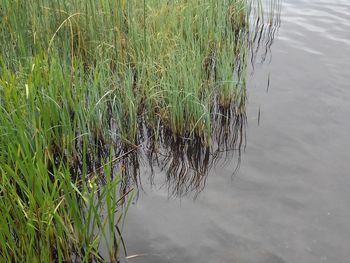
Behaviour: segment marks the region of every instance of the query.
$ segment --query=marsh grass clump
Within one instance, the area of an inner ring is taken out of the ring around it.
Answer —
[[[117,262],[122,241],[120,231],[132,187],[126,177],[136,177],[139,169],[135,155],[130,153],[138,150],[142,141],[151,141],[150,163],[159,157],[152,158],[162,148],[174,150],[177,154],[163,159],[170,178],[184,177],[189,166],[205,174],[209,165],[207,149],[216,144],[219,154],[221,141],[230,146],[242,141],[228,135],[231,131],[227,124],[218,129],[218,123],[237,123],[241,135],[243,120],[246,98],[245,79],[248,49],[250,2],[245,0],[175,0],[171,1],[157,0],[86,0],[16,0],[1,0],[0,11],[0,211],[0,262],[93,262],[103,261],[99,246],[104,242],[110,262]],[[192,178],[185,188],[203,185],[202,181]],[[179,168],[184,162],[191,165]],[[192,141],[192,146],[186,145],[186,141]]]
[[[137,120],[140,114],[145,114],[150,128],[157,129],[160,121],[177,136],[190,132],[206,138],[208,142],[212,131],[211,122],[213,104],[216,99],[219,104],[227,107],[234,102],[238,111],[245,107],[245,88],[244,77],[246,61],[248,28],[247,23],[249,8],[247,1],[237,0],[213,1],[166,1],[154,0],[144,1],[82,1],[78,0],[44,1],[3,1],[3,8],[1,20],[1,44],[2,70],[23,74],[21,83],[15,83],[17,89],[23,89],[24,85],[31,85],[28,72],[32,66],[42,77],[41,83],[36,82],[36,87],[31,87],[31,93],[36,92],[39,86],[47,92],[48,81],[56,86],[50,97],[54,100],[62,100],[66,103],[72,119],[79,118],[78,108],[88,109],[90,116],[84,116],[89,121],[89,125],[77,123],[79,131],[83,133],[85,128],[101,137],[111,137],[109,130],[105,129],[107,120],[117,128],[117,137],[133,145],[137,131]]]

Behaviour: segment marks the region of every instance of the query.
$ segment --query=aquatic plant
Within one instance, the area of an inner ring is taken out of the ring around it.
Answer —
[[[243,110],[245,99],[244,75],[247,49],[247,25],[248,7],[246,1],[239,0],[211,1],[187,1],[181,0],[164,2],[159,0],[139,1],[82,1],[78,0],[44,1],[3,1],[1,32],[1,56],[3,60],[2,71],[23,72],[22,78],[16,80],[17,89],[23,89],[27,84],[32,94],[36,92],[38,86],[45,87],[43,92],[48,92],[48,83],[39,83],[35,86],[31,85],[29,75],[32,67],[44,74],[60,75],[55,80],[47,79],[44,75],[44,81],[60,81],[61,88],[52,91],[50,97],[55,100],[63,95],[71,114],[78,114],[75,109],[91,107],[88,115],[89,124],[79,123],[80,133],[93,132],[103,139],[110,137],[109,129],[105,129],[107,120],[115,124],[117,137],[133,145],[137,131],[137,120],[140,114],[145,114],[148,127],[157,130],[160,122],[175,135],[191,134],[195,133],[209,140],[211,133],[211,119],[213,104],[215,100],[221,105],[228,106],[232,104],[239,110]],[[42,66],[35,65],[37,60]]]
[[[175,165],[184,161],[180,156],[185,152],[185,162],[205,175],[209,164],[205,153],[198,159],[201,151],[213,146],[242,144],[235,135],[227,140],[230,129],[237,127],[242,139],[246,96],[245,80],[249,38],[248,17],[252,6],[247,0],[175,0],[171,1],[155,0],[100,0],[54,0],[1,0],[0,15],[0,211],[0,262],[80,262],[104,261],[99,249],[102,243],[107,247],[109,260],[116,263],[122,242],[121,233],[122,222],[131,199],[129,195],[132,188],[128,177],[136,177],[139,170],[132,153],[138,150],[143,142],[150,142],[152,163],[162,147],[171,148],[190,140],[193,146],[180,147],[176,158],[162,159],[173,178],[184,175],[188,166],[180,170]],[[204,184],[193,176],[186,188]],[[218,120],[222,124],[223,129],[218,128]]]

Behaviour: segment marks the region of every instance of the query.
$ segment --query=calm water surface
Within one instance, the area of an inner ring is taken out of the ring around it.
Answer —
[[[282,4],[281,25],[271,49],[271,64],[257,64],[248,84],[249,99],[247,113],[247,144],[238,174],[232,176],[237,161],[213,169],[208,177],[205,190],[194,200],[191,196],[180,198],[168,198],[168,191],[161,181],[152,188],[144,178],[144,190],[136,204],[131,207],[125,224],[125,238],[129,255],[140,254],[140,256],[122,262],[148,263],[167,262],[199,262],[280,263],[284,262],[307,263],[329,262],[334,263],[350,262],[350,51],[350,0],[284,0]],[[270,86],[267,93],[268,76],[270,76]]]

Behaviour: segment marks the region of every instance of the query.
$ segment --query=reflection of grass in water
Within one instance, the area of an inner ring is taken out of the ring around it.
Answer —
[[[247,18],[249,9],[245,0],[208,1],[118,0],[101,0],[17,1],[3,0],[0,12],[0,193],[1,202],[0,261],[33,262],[67,261],[76,259],[87,261],[93,258],[98,262],[100,241],[105,237],[111,260],[116,260],[119,246],[119,226],[114,215],[115,209],[119,209],[119,217],[124,215],[123,206],[119,205],[116,191],[125,180],[114,172],[115,156],[136,146],[140,138],[150,133],[156,142],[163,139],[159,136],[168,130],[172,140],[177,141],[184,137],[195,141],[197,137],[207,147],[211,147],[215,128],[214,122],[218,107],[234,109],[238,113],[243,113],[246,99],[245,79],[248,27]],[[98,185],[96,179],[104,178],[105,186]],[[105,229],[116,234],[105,235]],[[108,213],[99,215],[102,208]],[[142,118],[146,126],[140,125]]]

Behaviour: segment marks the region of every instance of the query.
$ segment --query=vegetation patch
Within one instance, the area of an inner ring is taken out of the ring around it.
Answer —
[[[230,147],[242,143],[245,116],[247,56],[249,49],[249,17],[252,2],[244,0],[142,0],[57,0],[1,0],[0,15],[0,214],[0,262],[97,262],[106,260],[117,262],[123,242],[121,235],[122,222],[131,199],[132,187],[127,178],[130,172],[125,157],[131,158],[144,141],[148,146],[150,159],[162,148],[178,149],[169,162],[164,158],[165,167],[176,177],[187,173],[188,166],[178,167],[185,162],[204,174],[209,165],[207,149],[215,144]],[[203,184],[195,178],[185,188]],[[107,247],[108,255],[100,255],[101,246]],[[239,131],[239,136],[231,130]]]

